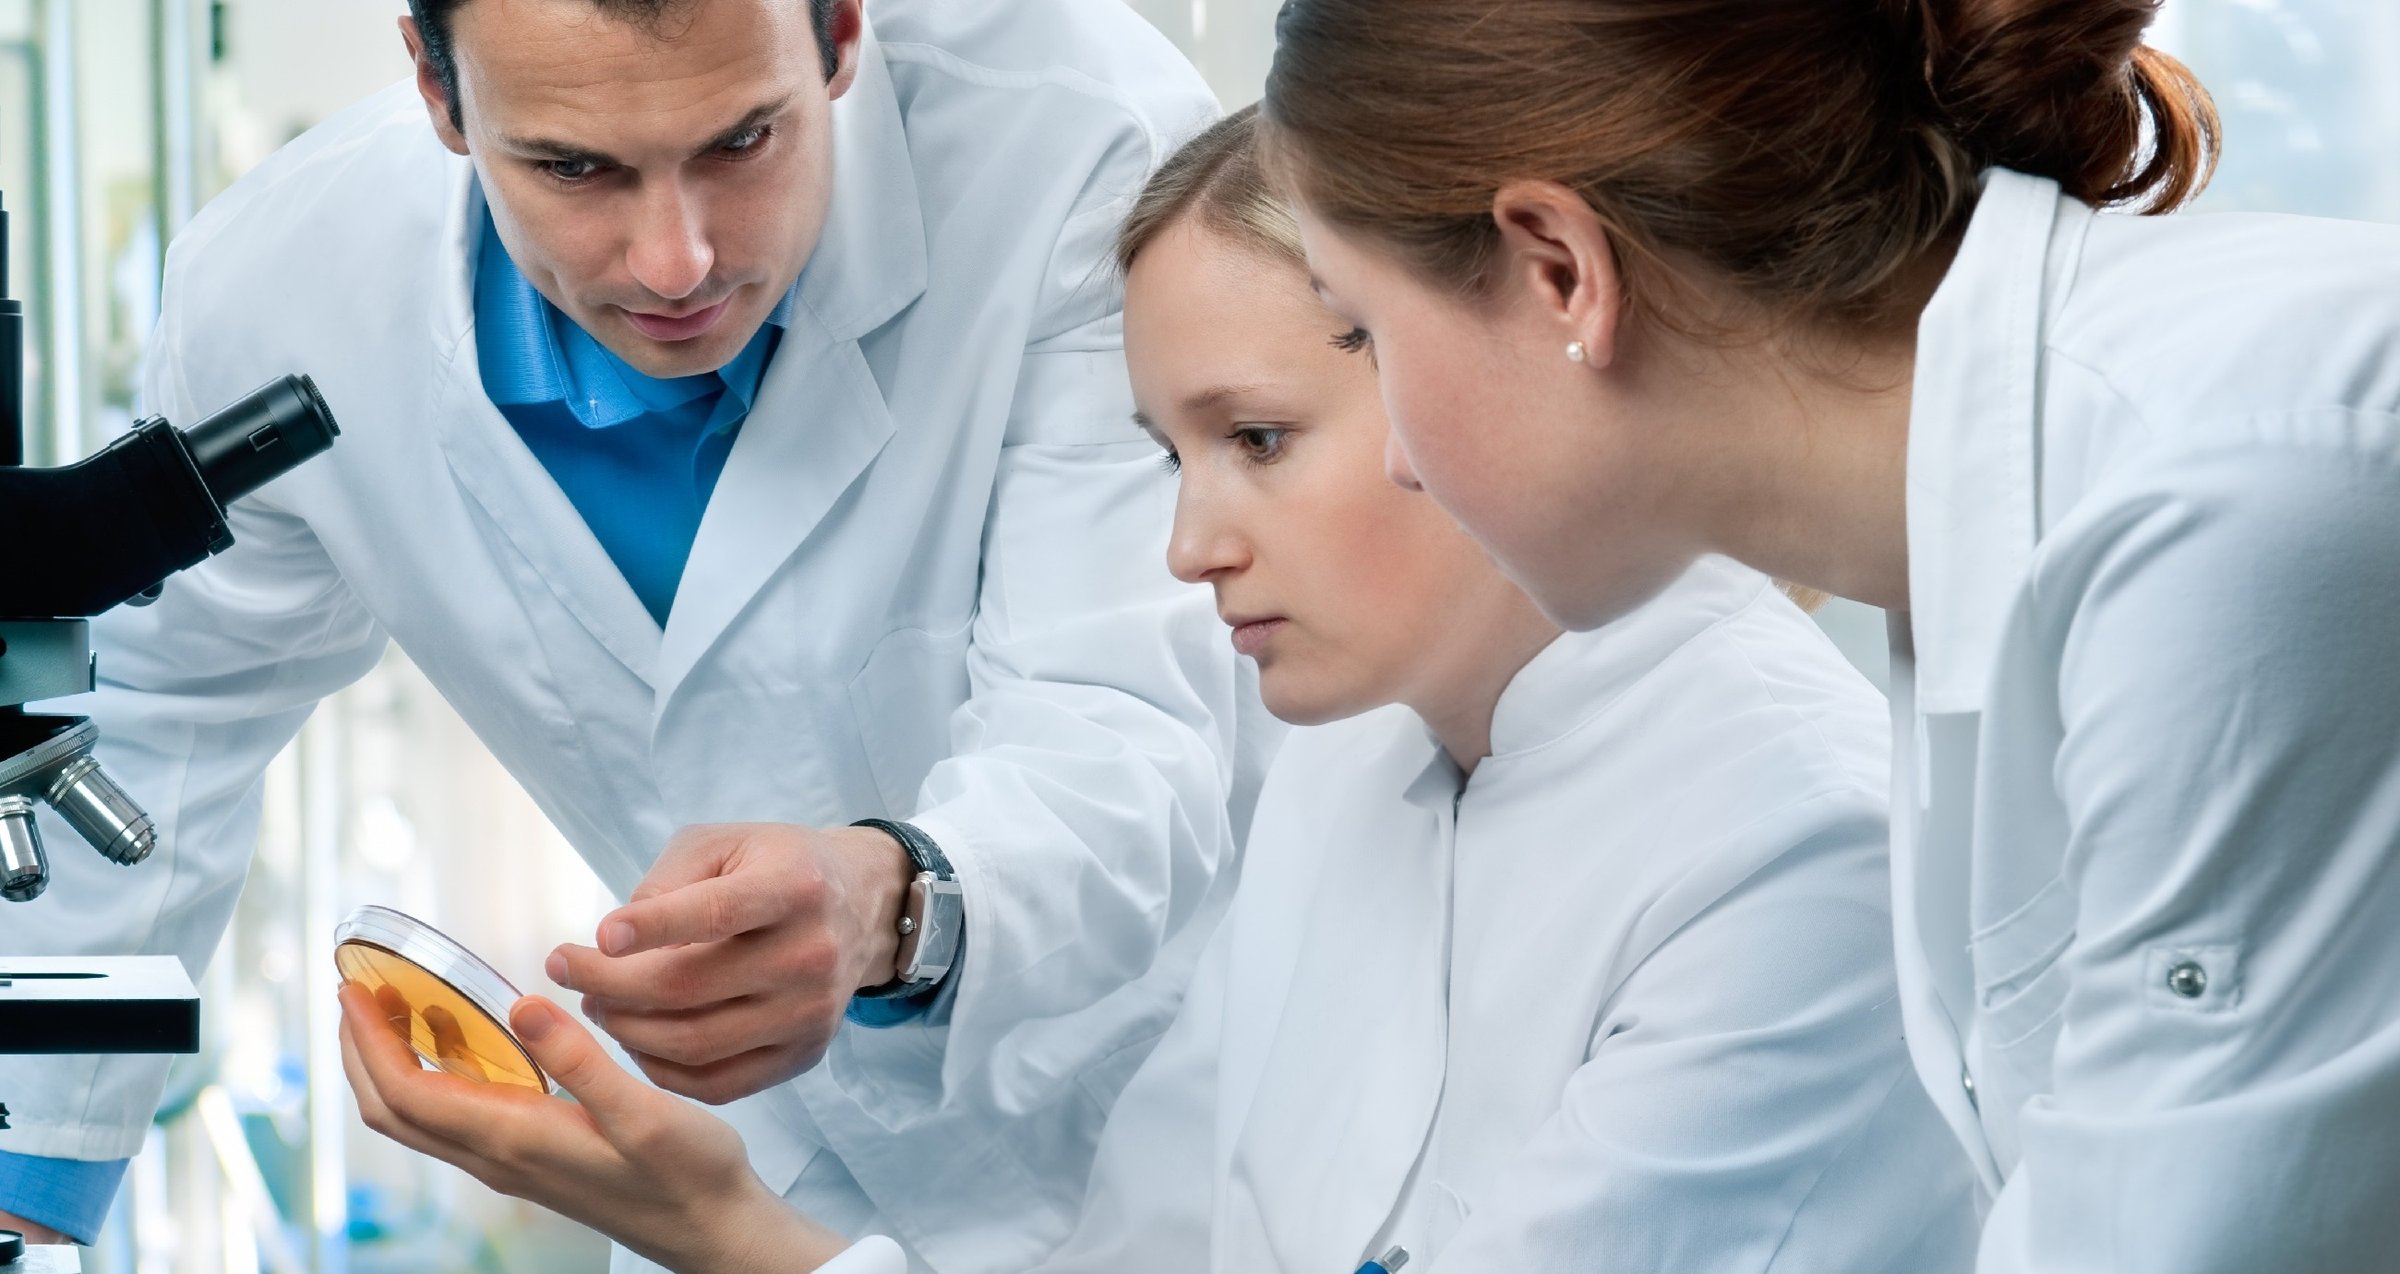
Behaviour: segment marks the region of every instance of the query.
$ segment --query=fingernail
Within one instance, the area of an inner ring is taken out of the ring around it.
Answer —
[[[556,1024],[556,1019],[548,1006],[537,1002],[526,1007],[516,1015],[516,1032],[520,1039],[528,1043],[538,1043],[551,1034]]]
[[[602,926],[599,936],[600,946],[604,953],[613,957],[619,955],[632,946],[635,937],[633,928],[628,922],[612,921]]]
[[[569,964],[561,952],[552,952],[545,965],[546,974],[553,983],[562,987],[568,987],[567,979],[569,975]]]

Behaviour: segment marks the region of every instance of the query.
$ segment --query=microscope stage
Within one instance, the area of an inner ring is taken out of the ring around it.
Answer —
[[[41,957],[0,955],[0,1054],[191,1054],[199,1049],[199,999],[181,961],[171,956],[103,957]]]

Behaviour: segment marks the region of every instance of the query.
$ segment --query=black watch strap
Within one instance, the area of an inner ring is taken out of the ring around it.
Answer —
[[[915,867],[916,883],[910,888],[925,913],[920,920],[904,916],[902,957],[908,961],[912,942],[929,944],[915,948],[935,971],[912,980],[909,972],[916,964],[905,965],[900,980],[856,992],[857,998],[871,1000],[898,1000],[930,995],[946,978],[956,959],[963,936],[963,919],[955,870],[935,840],[913,824],[885,819],[858,820],[851,826],[881,831],[899,843]]]
[[[909,823],[880,819],[865,819],[852,823],[853,827],[874,829],[889,835],[900,844],[918,870],[932,872],[940,879],[951,880],[956,878],[953,867],[937,843],[920,829]]]

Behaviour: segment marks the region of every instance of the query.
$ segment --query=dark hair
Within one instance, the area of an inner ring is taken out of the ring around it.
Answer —
[[[424,55],[444,91],[453,125],[463,127],[463,116],[459,100],[457,68],[450,24],[453,15],[469,0],[408,0],[409,10],[418,27]],[[640,25],[657,24],[671,11],[695,0],[590,0],[594,7],[604,14]],[[833,18],[839,0],[806,0],[825,76],[830,78],[839,70],[839,52],[833,32]]]
[[[1914,267],[1964,224],[1984,169],[1999,165],[2054,179],[2075,198],[2163,213],[2188,201],[2204,184],[2217,154],[2219,122],[2206,91],[2179,62],[2141,44],[2161,0],[1287,0],[1264,107],[1277,166],[1317,215],[1386,244],[1426,277],[1470,291],[1484,281],[1498,242],[1491,201],[1507,180],[1552,179],[1579,192],[1613,231],[1635,299],[1672,290],[1671,260],[1721,275],[1771,316],[1870,327],[1903,319]]]

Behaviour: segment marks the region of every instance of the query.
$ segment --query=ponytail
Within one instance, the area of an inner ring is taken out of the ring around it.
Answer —
[[[1504,181],[1550,179],[1580,193],[1614,234],[1634,301],[1674,294],[1669,275],[1695,263],[1774,315],[1839,326],[1875,326],[1907,317],[1915,266],[1964,225],[1984,169],[1999,165],[2054,179],[2074,198],[2162,213],[2186,203],[2204,185],[2218,150],[2218,121],[2207,94],[2184,66],[2140,43],[2159,0],[1286,0],[1264,106],[1269,153],[1315,215],[1383,243],[1429,279],[1471,292],[1485,280],[1499,244],[1491,202]]]

